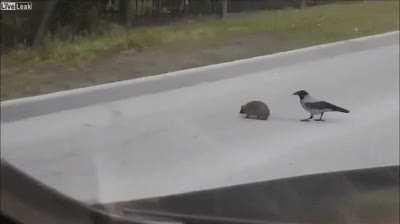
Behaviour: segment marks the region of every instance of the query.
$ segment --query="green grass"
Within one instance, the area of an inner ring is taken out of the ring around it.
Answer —
[[[216,20],[204,18],[196,20],[190,23],[183,23],[166,26],[129,29],[118,29],[101,36],[81,36],[62,41],[55,38],[49,38],[41,49],[21,49],[12,51],[3,57],[7,65],[22,64],[60,63],[86,61],[93,59],[99,56],[113,54],[120,51],[133,48],[138,49],[150,48],[174,44],[184,41],[200,43],[206,41],[220,40],[224,38],[231,38],[238,34],[249,33],[268,32],[277,33],[296,40],[302,46],[334,41],[361,36],[391,31],[399,29],[399,1],[384,1],[380,2],[364,2],[341,3],[312,7],[304,9],[291,9],[264,11],[253,13],[245,13],[222,20]]]

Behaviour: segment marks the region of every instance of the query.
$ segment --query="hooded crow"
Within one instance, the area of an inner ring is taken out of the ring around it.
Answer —
[[[300,102],[302,106],[306,111],[310,113],[310,117],[302,120],[300,121],[308,121],[313,118],[314,115],[320,115],[320,118],[315,120],[318,121],[324,121],[322,118],[325,112],[338,111],[338,112],[349,113],[349,110],[342,108],[328,102],[319,100],[311,96],[308,92],[304,90],[300,90],[292,94],[294,95],[298,95],[300,99]]]

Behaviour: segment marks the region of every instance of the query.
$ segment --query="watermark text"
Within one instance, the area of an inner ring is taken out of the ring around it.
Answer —
[[[1,1],[0,8],[1,6],[1,10],[8,11],[25,10],[32,10],[32,2],[19,2],[5,1]]]

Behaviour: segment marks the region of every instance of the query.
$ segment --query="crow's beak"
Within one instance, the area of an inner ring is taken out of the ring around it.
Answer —
[[[298,93],[296,92],[291,95],[298,95]]]

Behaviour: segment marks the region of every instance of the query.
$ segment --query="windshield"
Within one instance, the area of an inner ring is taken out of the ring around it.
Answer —
[[[77,0],[1,1],[1,140],[2,184],[1,215],[16,223],[306,223],[399,223],[399,1],[279,0]]]

